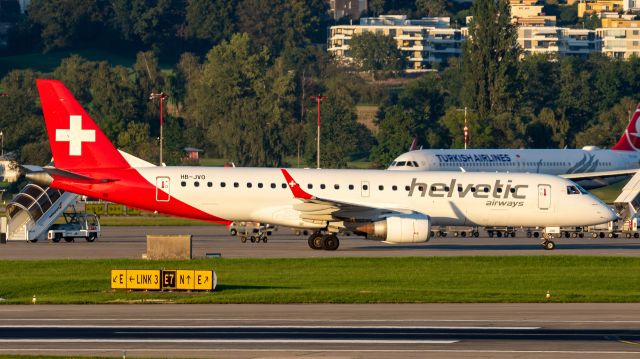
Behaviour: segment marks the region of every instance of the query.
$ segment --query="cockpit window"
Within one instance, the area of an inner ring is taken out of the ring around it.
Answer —
[[[417,162],[415,161],[412,162],[414,167],[419,167]]]
[[[401,166],[405,166],[406,165],[406,161],[398,161],[396,164],[396,166],[401,167]]]
[[[392,167],[396,166],[396,163],[398,162],[394,161],[390,164],[390,167]]]
[[[411,161],[407,161],[407,166],[412,167],[413,167],[413,163]]]
[[[579,189],[575,186],[567,186],[567,194],[572,195],[576,194],[580,194],[580,193]]]

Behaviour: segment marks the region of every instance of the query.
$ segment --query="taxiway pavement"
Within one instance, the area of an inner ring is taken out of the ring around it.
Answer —
[[[526,238],[521,234],[515,238],[455,238],[450,236],[445,238],[433,238],[427,243],[393,245],[354,237],[342,236],[340,247],[337,251],[310,250],[305,236],[296,236],[290,229],[281,229],[269,237],[268,243],[241,243],[238,237],[233,237],[228,234],[226,227],[218,226],[158,226],[154,227],[104,227],[101,238],[92,244],[81,240],[71,243],[53,243],[46,241],[31,243],[24,241],[12,241],[0,246],[0,259],[54,259],[61,258],[78,259],[101,258],[140,258],[146,251],[146,234],[193,234],[193,257],[203,257],[208,253],[216,253],[226,258],[270,258],[293,257],[387,257],[410,256],[455,256],[558,255],[633,256],[640,256],[640,239],[616,238],[618,239],[562,238],[554,240],[557,246],[555,250],[549,251],[543,250],[540,239]]]

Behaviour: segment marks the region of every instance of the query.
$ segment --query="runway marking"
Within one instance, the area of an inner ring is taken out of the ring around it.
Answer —
[[[617,340],[620,342],[626,344],[636,345],[640,345],[640,342],[633,341],[621,340]]]
[[[590,323],[601,324],[639,324],[640,320],[543,320],[528,319],[520,320],[498,319],[494,320],[488,319],[385,319],[307,319],[292,318],[294,319],[258,318],[255,319],[249,318],[164,318],[62,318],[6,318],[0,320],[0,322],[14,321],[18,322],[35,321],[49,321],[64,322],[77,321],[81,322],[86,321],[104,322],[117,321],[139,321],[146,322],[179,321],[202,322],[222,322],[226,321],[233,322],[305,322],[325,322],[329,321],[333,322],[352,323],[408,323],[431,322],[438,323],[442,322],[461,323],[469,322],[488,323],[563,323],[586,324]]]
[[[0,343],[185,343],[203,343],[220,344],[243,343],[252,344],[256,343],[265,344],[290,344],[294,343],[301,344],[451,344],[459,342],[459,340],[377,340],[365,339],[361,340],[357,339],[329,339],[325,340],[321,339],[255,339],[78,339],[72,338],[50,339],[39,339],[0,339]]]
[[[434,329],[463,330],[485,330],[489,329],[496,330],[537,330],[541,327],[505,327],[483,326],[377,326],[373,325],[361,326],[302,326],[280,325],[222,325],[210,326],[158,325],[143,326],[139,325],[35,325],[31,324],[29,325],[0,325],[0,328],[36,328],[59,329],[63,328],[74,329],[96,328],[119,329],[223,329],[227,328],[232,329],[255,329],[259,328],[282,329],[419,329],[430,330]]]

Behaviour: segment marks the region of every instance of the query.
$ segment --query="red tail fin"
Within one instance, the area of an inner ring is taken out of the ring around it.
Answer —
[[[616,145],[612,147],[613,150],[632,151],[640,151],[640,122],[638,121],[640,117],[640,105],[639,103],[624,133],[616,144]]]
[[[38,79],[37,85],[44,115],[50,144],[56,168],[71,170],[76,169],[107,168],[128,168],[129,164],[117,150],[61,81]]]

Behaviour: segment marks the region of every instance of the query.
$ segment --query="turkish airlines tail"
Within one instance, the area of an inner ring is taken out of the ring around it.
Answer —
[[[640,122],[638,122],[640,115],[640,103],[639,103],[624,133],[616,144],[616,145],[612,147],[613,150],[630,151],[640,151]]]
[[[56,168],[66,170],[85,169],[130,168],[129,164],[109,140],[61,81],[38,79],[37,84],[54,162]]]

